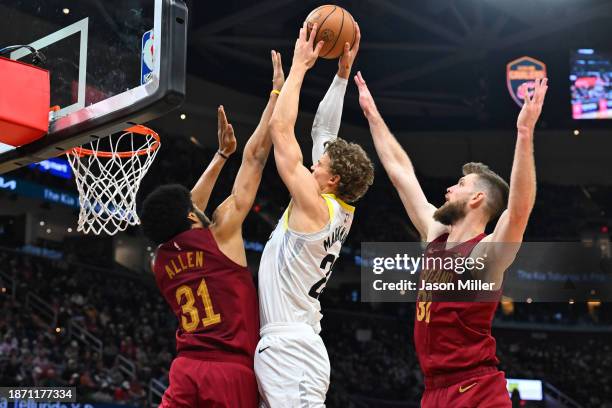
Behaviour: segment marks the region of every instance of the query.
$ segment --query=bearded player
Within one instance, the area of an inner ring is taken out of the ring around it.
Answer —
[[[318,298],[326,283],[351,226],[354,209],[348,202],[354,202],[364,195],[373,181],[373,165],[361,147],[336,137],[340,126],[343,99],[351,67],[358,50],[360,35],[357,27],[356,42],[351,51],[347,42],[339,62],[338,74],[318,108],[313,129],[313,165],[310,172],[303,164],[302,154],[294,132],[298,109],[300,89],[306,72],[314,65],[323,43],[313,45],[316,34],[316,24],[307,40],[305,22],[295,46],[291,70],[284,85],[270,122],[270,132],[273,142],[276,165],[281,178],[291,194],[291,201],[267,243],[262,256],[258,275],[260,300],[261,338],[255,356],[255,369],[264,407],[323,407],[329,383],[330,367],[328,355],[319,333],[322,315]]]
[[[422,238],[430,242],[426,250],[426,257],[457,257],[486,259],[484,269],[471,271],[471,278],[493,284],[493,299],[498,298],[505,271],[513,261],[520,246],[535,199],[536,181],[533,148],[534,129],[541,112],[547,88],[547,79],[536,80],[533,95],[527,95],[517,121],[517,139],[509,187],[503,179],[482,163],[469,163],[463,166],[463,175],[456,185],[447,188],[446,203],[438,209],[428,202],[418,182],[410,159],[386,126],[360,73],[354,77],[359,90],[359,101],[368,122],[378,156],[397,190],[409,216]],[[491,334],[492,321],[498,302],[450,302],[436,301],[431,292],[421,291],[416,306],[414,337],[416,350],[425,381],[425,390],[421,402],[422,408],[455,407],[511,407],[503,372],[497,370],[496,343]],[[420,278],[425,279],[442,276],[444,272],[423,270]],[[493,234],[485,235],[486,224],[499,216]]]
[[[172,364],[169,377],[170,383],[162,399],[161,407],[256,407],[259,398],[253,367],[253,355],[259,336],[258,302],[252,276],[248,269],[242,234],[242,223],[251,209],[271,147],[268,123],[284,81],[280,55],[272,50],[273,74],[273,89],[258,126],[245,146],[242,162],[229,197],[218,206],[210,221],[204,214],[211,192],[223,165],[237,147],[232,125],[228,123],[222,106],[218,112],[219,151],[191,191],[179,185],[160,186],[145,199],[141,215],[144,233],[158,245],[153,267],[157,285],[179,321],[176,337],[177,356]]]

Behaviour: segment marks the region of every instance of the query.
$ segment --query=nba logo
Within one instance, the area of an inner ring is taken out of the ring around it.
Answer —
[[[152,79],[154,68],[155,63],[154,54],[154,39],[153,30],[149,30],[143,34],[142,39],[141,62],[141,85],[147,83]]]
[[[546,77],[546,65],[542,62],[530,57],[525,56],[514,60],[507,64],[507,86],[511,96],[516,103],[521,107],[522,107],[525,94],[534,87],[534,80]]]

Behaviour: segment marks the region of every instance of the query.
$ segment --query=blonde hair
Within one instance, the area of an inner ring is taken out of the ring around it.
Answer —
[[[340,176],[340,180],[337,187],[336,195],[341,199],[348,202],[355,202],[365,195],[369,187],[373,184],[374,176],[374,168],[372,162],[362,147],[355,143],[351,143],[341,138],[325,143],[325,151],[328,155],[330,159],[330,169],[332,174]]]

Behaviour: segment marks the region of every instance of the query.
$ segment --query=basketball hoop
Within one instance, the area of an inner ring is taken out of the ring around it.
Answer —
[[[156,132],[142,125],[134,125],[117,136],[111,135],[107,138],[95,140],[81,147],[76,147],[68,151],[67,155],[76,179],[79,196],[80,210],[77,230],[86,233],[92,232],[97,235],[103,231],[110,235],[140,223],[136,210],[136,196],[142,179],[145,175],[154,159],[160,146],[160,137]]]

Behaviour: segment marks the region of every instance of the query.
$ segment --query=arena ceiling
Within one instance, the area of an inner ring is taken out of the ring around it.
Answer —
[[[608,28],[612,10],[612,2],[604,0],[430,0],[426,1],[388,0],[350,0],[334,2],[351,12],[360,25],[363,36],[360,54],[354,68],[363,72],[380,107],[395,129],[414,130],[446,130],[492,128],[512,128],[518,110],[506,89],[505,66],[513,59],[527,54],[547,63],[551,86],[543,119],[544,128],[573,128],[569,98],[569,50],[579,48],[609,48]],[[253,95],[264,95],[270,84],[269,50],[275,48],[283,54],[286,71],[289,66],[296,35],[301,23],[310,10],[324,3],[319,1],[275,0],[234,0],[219,2],[190,1],[190,33],[188,71],[191,75]],[[305,81],[302,108],[311,110],[324,92],[336,68],[335,61],[319,61]],[[350,86],[347,97],[345,120],[361,124],[355,86]]]

